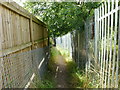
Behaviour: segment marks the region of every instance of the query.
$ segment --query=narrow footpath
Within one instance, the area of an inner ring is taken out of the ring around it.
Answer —
[[[51,78],[54,84],[54,88],[89,88],[94,87],[91,83],[91,82],[86,76],[83,70],[80,71],[77,66],[75,62],[70,58],[68,53],[64,50],[58,47],[56,48],[57,47],[52,47],[51,50],[51,59],[48,61],[50,61],[49,64],[49,69],[51,74]]]
[[[55,70],[55,74],[54,78],[57,85],[56,84],[56,88],[68,88],[67,79],[66,81],[67,77],[67,68],[66,64],[65,59],[56,48],[54,48],[57,52],[55,53],[59,53],[55,55],[53,59],[54,59],[54,63],[56,64],[54,64],[56,69]]]

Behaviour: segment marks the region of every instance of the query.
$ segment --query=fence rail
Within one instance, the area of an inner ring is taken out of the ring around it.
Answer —
[[[43,66],[45,69],[45,66],[47,62],[49,53],[48,42],[48,32],[45,24],[36,18],[14,2],[0,2],[0,89],[3,88],[9,87],[16,88],[24,88],[27,84],[31,77],[33,73],[34,73],[41,76],[43,72]],[[41,66],[39,66],[40,63]],[[43,59],[44,57],[44,61]]]

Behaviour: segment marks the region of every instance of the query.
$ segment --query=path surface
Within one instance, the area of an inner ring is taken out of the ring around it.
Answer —
[[[67,79],[67,75],[66,64],[65,60],[63,56],[59,54],[60,55],[58,55],[54,58],[55,60],[56,67],[55,80],[57,84],[56,88],[68,88],[67,80],[65,79]]]

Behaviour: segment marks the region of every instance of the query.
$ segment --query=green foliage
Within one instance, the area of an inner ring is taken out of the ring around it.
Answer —
[[[114,36],[119,32],[115,32],[115,30],[112,31],[112,33],[111,33],[111,29],[109,29],[110,33],[109,34],[110,34],[108,38],[108,35],[107,36],[102,38],[102,39],[99,40],[99,47],[101,52],[103,50],[101,49],[105,46],[103,45],[105,40],[107,44],[106,45],[106,49],[107,47],[109,52],[111,48],[113,52],[116,47],[116,55],[118,51],[118,41],[116,39],[116,45],[114,44],[115,42],[115,38],[118,36]],[[116,33],[116,34],[115,35],[115,33]]]
[[[53,58],[58,55],[60,55],[60,52],[56,50],[57,49],[52,47],[51,50],[51,57],[53,57]]]
[[[40,81],[36,83],[36,88],[54,88],[54,85],[51,81],[47,80],[42,80],[44,81]]]
[[[54,88],[56,85],[56,81],[55,83],[54,78],[55,70],[56,68],[54,64],[55,64],[55,62],[53,58],[56,54],[57,56],[56,51],[53,47],[51,53],[52,54],[50,59],[49,62],[48,67],[45,73],[43,78],[41,80],[38,78],[36,78],[35,82],[32,84],[36,87],[34,88]]]
[[[54,58],[55,57],[58,55],[59,55],[59,53],[55,48],[51,48],[51,50],[50,55],[51,55],[48,65],[48,67],[45,73],[43,78],[40,80],[37,76],[34,83],[33,81],[33,86],[36,88],[44,88],[42,89],[47,88],[55,88],[56,84],[55,79],[54,81],[54,77],[56,70],[56,68]]]
[[[84,72],[85,71],[83,71],[79,69],[74,61],[71,61],[67,63],[67,67],[69,72],[68,73],[70,77],[68,78],[68,82],[70,86],[70,87],[77,88],[92,88],[92,86],[91,82],[87,77]]]
[[[94,14],[93,13],[94,9],[98,7],[101,4],[97,2],[91,2],[83,3],[79,5],[78,3],[74,2],[51,2],[53,3],[47,2],[49,3],[43,2],[26,2],[25,4],[25,8],[30,11],[30,12],[34,14],[40,19],[47,24],[47,26],[50,32],[50,36],[55,37],[63,35],[73,30],[80,30],[78,29],[83,30],[84,28],[84,24],[85,20],[90,16]]]
[[[67,81],[69,85],[70,88],[96,88],[92,86],[94,85],[90,80],[85,74],[83,70],[80,70],[80,68],[78,68],[76,63],[71,59],[67,50],[63,50],[62,48],[58,47],[57,48],[61,53],[64,57],[66,61],[67,69],[68,76]]]
[[[50,53],[51,56],[49,62],[48,67],[49,71],[53,73],[53,75],[56,71],[56,66],[55,59],[56,61],[55,56],[56,58],[59,54],[60,56],[60,52],[55,49],[57,48],[52,47]]]
[[[55,86],[55,82],[53,80],[53,73],[49,71],[49,67],[47,71],[46,70],[44,77],[40,80],[37,76],[36,79],[33,83],[34,88],[54,88]],[[50,77],[52,78],[49,78]]]

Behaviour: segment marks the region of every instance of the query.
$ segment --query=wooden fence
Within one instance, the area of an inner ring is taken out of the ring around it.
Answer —
[[[38,70],[39,63],[46,57],[48,50],[39,48],[46,48],[48,45],[48,32],[45,24],[36,18],[21,7],[14,2],[1,2],[0,5],[0,89],[6,87],[20,88],[24,88],[30,79],[30,78],[35,70],[34,68],[35,66]],[[38,57],[41,55],[41,56],[39,59]],[[36,57],[37,59],[39,61],[36,61]],[[27,73],[30,72],[31,70],[31,73]],[[40,59],[41,57],[41,61]]]

